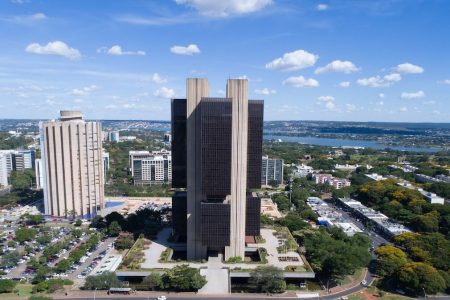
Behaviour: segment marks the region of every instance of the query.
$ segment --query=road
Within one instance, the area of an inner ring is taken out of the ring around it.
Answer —
[[[363,231],[368,234],[372,242],[372,247],[376,248],[384,244],[388,245],[393,244],[382,236],[375,232],[366,230],[364,224],[352,216],[350,212],[347,212],[332,203],[328,202],[328,205],[341,213],[343,218],[352,222]],[[340,292],[334,294],[320,297],[323,299],[337,299],[341,297],[356,293],[366,288],[360,284],[344,291]],[[372,251],[372,261],[368,269],[364,278],[368,285],[371,285],[375,279],[375,266],[376,256]]]

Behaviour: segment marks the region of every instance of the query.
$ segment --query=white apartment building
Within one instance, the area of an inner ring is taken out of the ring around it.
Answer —
[[[162,149],[161,151],[155,151],[151,152],[147,151],[129,151],[129,163],[132,177],[133,177],[135,185],[156,184],[169,183],[172,179],[172,170],[171,151]]]
[[[8,163],[7,154],[0,152],[0,183],[1,187],[7,187],[9,183],[8,182]]]
[[[347,179],[337,178],[333,176],[330,174],[315,174],[312,176],[313,182],[314,180],[316,184],[328,184],[332,186],[337,189],[340,189],[346,187],[351,186],[351,182]]]
[[[46,215],[67,217],[74,212],[76,216],[87,218],[93,218],[98,211],[104,208],[103,162],[102,151],[102,137],[101,124],[97,122],[87,122],[83,120],[81,111],[61,111],[60,119],[40,123],[42,162],[44,195],[44,206]]]

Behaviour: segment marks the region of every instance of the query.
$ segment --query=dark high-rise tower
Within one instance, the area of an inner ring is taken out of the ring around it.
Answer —
[[[213,98],[208,96],[208,83],[206,79],[187,79],[187,99],[172,99],[172,135],[173,187],[178,188],[186,188],[188,192],[177,192],[173,199],[173,221],[175,233],[187,236],[187,259],[204,259],[209,251],[224,253],[226,258],[245,255],[245,235],[259,235],[260,199],[250,194],[249,189],[260,188],[261,178],[262,136],[263,118],[263,100],[248,100],[248,80],[227,80],[227,98]]]

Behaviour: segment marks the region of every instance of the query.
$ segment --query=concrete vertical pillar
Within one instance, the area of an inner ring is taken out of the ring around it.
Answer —
[[[201,240],[201,213],[200,215],[202,196],[201,173],[201,141],[200,128],[201,122],[198,107],[202,97],[207,97],[209,94],[208,79],[191,78],[186,81],[187,113],[187,119],[186,123],[187,131],[186,135],[187,151],[187,260],[194,260],[206,258],[206,247],[202,245]]]
[[[238,256],[244,258],[245,254],[246,193],[247,179],[247,158],[248,136],[248,80],[244,79],[229,79],[227,83],[227,98],[232,98],[232,118],[231,179],[231,199],[230,228],[231,232],[230,237],[230,246],[225,248],[225,259]]]

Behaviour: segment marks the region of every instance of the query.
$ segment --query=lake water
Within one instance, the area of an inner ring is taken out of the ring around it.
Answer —
[[[361,140],[335,139],[331,138],[309,137],[299,137],[276,135],[264,134],[264,140],[276,140],[280,139],[285,142],[298,142],[303,144],[307,144],[323,146],[336,147],[360,147],[376,149],[385,149],[387,148],[402,151],[427,152],[433,153],[442,150],[437,148],[406,147],[400,146],[390,146],[379,143],[375,141]]]

